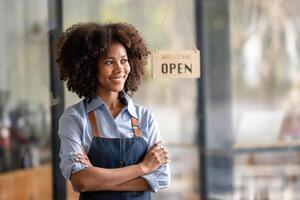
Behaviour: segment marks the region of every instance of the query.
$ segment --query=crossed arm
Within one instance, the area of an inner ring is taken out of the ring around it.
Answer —
[[[163,164],[170,162],[168,152],[157,143],[148,151],[142,162],[138,163],[138,164],[120,168],[110,169],[95,167],[92,166],[87,156],[79,154],[75,159],[76,161],[84,164],[88,166],[87,168],[76,173],[71,176],[71,181],[73,185],[79,192],[90,191],[99,191],[103,190],[116,191],[146,191],[150,189],[150,187],[148,184],[141,176],[151,173]]]
[[[132,166],[120,168],[113,169],[109,169],[94,167],[88,167],[76,173],[71,176],[71,181],[74,187],[80,191],[78,192],[91,191],[99,191],[103,190],[118,191],[146,191],[150,189],[148,183],[142,178],[139,177],[145,174],[145,173],[141,165],[133,165]]]

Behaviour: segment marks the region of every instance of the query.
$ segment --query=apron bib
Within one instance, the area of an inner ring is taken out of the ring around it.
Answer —
[[[137,119],[131,117],[132,126],[134,134],[134,137],[130,138],[100,138],[100,132],[97,126],[95,118],[94,111],[89,112],[89,118],[91,127],[93,134],[92,144],[88,153],[88,157],[92,165],[96,167],[107,168],[118,168],[136,164],[142,161],[147,152],[147,145],[146,141],[142,138]],[[126,192],[104,191],[99,191],[95,192],[84,192],[80,193],[80,200],[149,200],[151,199],[149,191],[135,192]]]

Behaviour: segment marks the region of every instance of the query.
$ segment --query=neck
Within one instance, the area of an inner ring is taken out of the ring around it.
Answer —
[[[104,102],[110,110],[111,109],[116,108],[116,107],[120,107],[121,105],[121,103],[118,97],[118,92],[112,92],[98,91],[97,94]]]

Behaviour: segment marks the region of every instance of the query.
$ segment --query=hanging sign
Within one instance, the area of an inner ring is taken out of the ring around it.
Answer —
[[[174,50],[156,50],[152,51],[152,74],[153,78],[200,78],[200,52],[197,48],[196,50],[182,50],[178,51]]]

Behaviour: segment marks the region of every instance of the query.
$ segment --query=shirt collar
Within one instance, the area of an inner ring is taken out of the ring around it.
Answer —
[[[87,102],[86,114],[87,113],[88,113],[94,110],[103,105],[104,105],[104,102],[103,101],[100,97],[96,96],[98,97],[94,97],[89,103]]]
[[[125,102],[127,105],[127,109],[130,115],[135,118],[137,119],[137,115],[134,103],[132,99],[129,95],[124,92],[122,93],[124,94],[123,97],[125,98]],[[88,113],[100,107],[105,104],[103,100],[98,96],[91,100],[91,102],[87,103],[87,106],[86,113]]]
[[[134,103],[132,99],[129,95],[124,92],[124,97],[127,103],[127,106],[129,114],[133,117],[137,119],[138,119]]]

